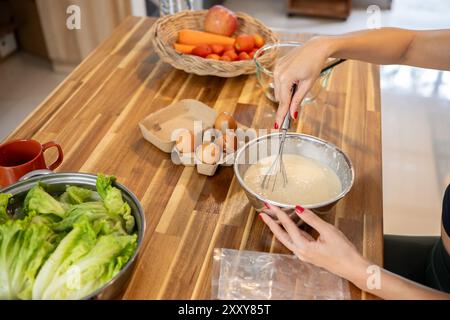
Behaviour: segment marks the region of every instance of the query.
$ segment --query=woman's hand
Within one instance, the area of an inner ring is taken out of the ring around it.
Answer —
[[[296,255],[301,260],[323,268],[333,273],[352,281],[356,270],[366,270],[370,263],[362,257],[354,246],[345,236],[342,232],[332,225],[326,222],[309,210],[305,209],[300,206],[296,207],[295,211],[303,221],[315,229],[319,233],[319,237],[315,240],[311,235],[302,230],[289,218],[287,214],[277,207],[266,204],[267,209],[264,209],[260,216],[263,221],[267,224],[278,240]],[[273,220],[267,213],[277,217],[282,226]]]
[[[279,127],[282,123],[288,111],[290,112],[292,118],[297,119],[298,113],[297,108],[301,103],[306,94],[312,87],[317,79],[320,75],[321,71],[329,57],[327,41],[325,37],[318,37],[310,40],[303,45],[292,50],[286,55],[277,61],[274,71],[274,89],[275,97],[279,103],[278,112],[277,110],[275,128]],[[291,102],[291,89],[293,84],[297,84],[297,90]]]

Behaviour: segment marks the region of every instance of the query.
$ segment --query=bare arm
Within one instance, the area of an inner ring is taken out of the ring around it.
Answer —
[[[323,268],[348,280],[364,291],[371,293],[384,299],[445,299],[450,300],[450,295],[421,285],[406,279],[374,265],[362,256],[344,234],[332,225],[326,222],[309,210],[296,206],[296,212],[303,221],[318,231],[319,235],[317,239],[312,238],[309,234],[299,229],[286,213],[274,206],[267,204],[267,208],[260,216],[277,238],[281,242],[301,260]],[[369,277],[375,273],[368,273],[368,270],[372,271],[374,269],[379,271],[379,282],[371,282]],[[281,226],[266,213],[276,216],[283,226]],[[367,269],[372,266],[373,269]]]
[[[292,50],[289,54],[277,63],[274,74],[275,95],[280,104],[277,113],[276,122],[280,124],[288,111],[295,117],[295,112],[306,94],[311,88],[328,58],[333,57],[359,60],[379,64],[402,64],[437,69],[450,70],[450,30],[418,31],[393,28],[382,28],[384,29],[359,31],[338,36],[324,36],[316,37],[305,43],[305,45]],[[290,103],[290,91],[293,84],[297,84],[298,89]]]
[[[371,264],[365,259],[361,266],[354,269],[348,277],[348,280],[354,284],[362,290],[384,299],[394,300],[450,300],[450,295],[433,289],[407,279],[390,272],[382,268],[379,268],[380,274],[380,287],[368,287],[367,279],[371,275],[366,272]]]
[[[379,64],[400,64],[437,69],[450,70],[450,30],[417,31],[394,28],[383,28],[383,29],[354,32],[341,36],[324,37],[318,41],[323,41],[325,46],[328,46],[328,56],[342,58],[359,60]]]

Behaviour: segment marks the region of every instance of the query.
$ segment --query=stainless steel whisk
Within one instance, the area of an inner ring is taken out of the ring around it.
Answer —
[[[286,116],[281,127],[282,131],[282,136],[280,142],[278,153],[274,161],[265,175],[261,184],[262,189],[267,189],[273,176],[272,192],[275,187],[278,174],[281,173],[283,180],[283,187],[286,187],[288,180],[282,157],[283,155],[283,150],[287,131],[290,127],[291,121],[290,113],[289,110]],[[321,74],[323,74],[327,71],[347,60],[343,59],[336,59],[336,60],[328,64],[321,70]],[[291,97],[291,101],[297,89],[297,84],[293,84],[292,88]]]
[[[267,189],[273,179],[272,187],[272,191],[274,190],[276,183],[277,178],[279,173],[281,173],[283,181],[283,187],[286,187],[288,180],[285,168],[283,161],[283,152],[286,135],[287,132],[290,127],[291,123],[291,119],[290,112],[288,111],[281,126],[282,133],[279,146],[278,153],[275,158],[274,162],[271,165],[269,169],[266,173],[261,184],[262,189]],[[291,101],[297,89],[297,85],[295,83],[292,87],[291,97]]]

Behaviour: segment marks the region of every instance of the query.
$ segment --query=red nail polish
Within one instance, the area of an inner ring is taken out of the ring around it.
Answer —
[[[275,122],[274,127],[274,129],[278,129],[279,127],[277,122]]]
[[[295,208],[296,213],[299,214],[303,213],[305,209],[299,205],[298,204]]]
[[[258,218],[261,220],[263,220],[261,214],[258,214]]]
[[[297,120],[298,116],[298,111],[295,111],[294,115],[294,119]]]
[[[266,203],[264,203],[264,206],[268,209],[270,209],[270,206]]]

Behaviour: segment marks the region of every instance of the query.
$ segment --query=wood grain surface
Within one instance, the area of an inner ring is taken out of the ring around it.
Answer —
[[[123,299],[209,299],[211,295],[211,278],[212,256],[214,248],[225,248],[288,253],[256,216],[234,176],[232,167],[221,167],[213,178],[199,175],[193,167],[175,166],[170,159],[170,155],[163,153],[142,138],[137,124],[141,119],[175,101],[186,98],[198,99],[217,110],[231,112],[241,124],[258,128],[268,128],[273,126],[275,105],[264,97],[254,75],[231,78],[203,77],[188,74],[162,62],[152,50],[148,31],[154,20],[147,18],[129,17],[77,68],[66,79],[8,138],[35,138],[43,143],[53,139],[62,144],[66,159],[57,171],[104,173],[116,175],[119,181],[131,189],[141,201],[145,212],[147,224],[146,233],[137,267]],[[327,90],[323,91],[315,102],[305,107],[294,129],[329,141],[342,148],[352,161],[357,172],[354,187],[326,219],[339,227],[365,256],[377,264],[382,264],[383,250],[381,140],[379,66],[348,60],[333,71]],[[368,298],[364,293],[352,286],[352,299]]]

